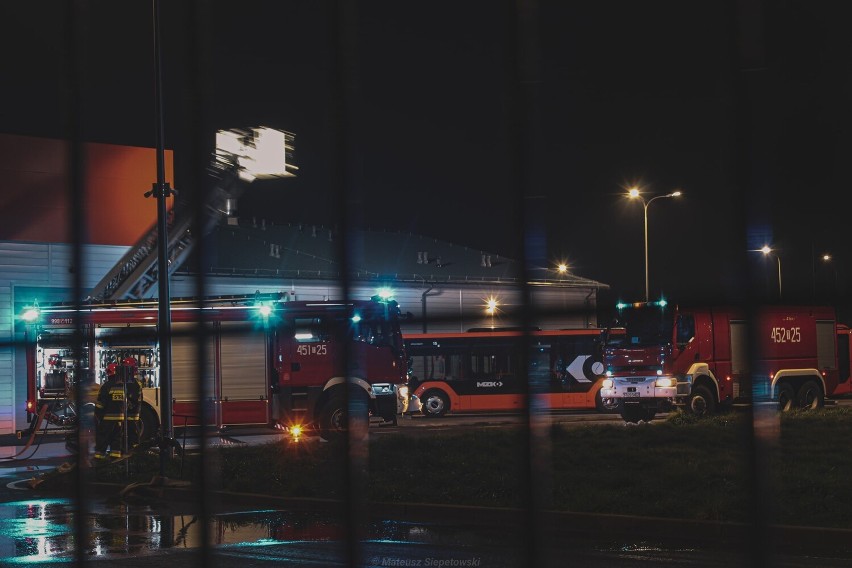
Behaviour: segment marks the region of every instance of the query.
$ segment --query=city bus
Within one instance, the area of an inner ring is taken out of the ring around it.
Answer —
[[[528,394],[534,394],[535,408],[548,410],[571,409],[585,409],[603,412],[618,412],[614,401],[601,398],[600,389],[603,378],[602,351],[605,335],[602,329],[538,330],[525,332],[517,329],[501,330],[480,330],[452,333],[408,333],[404,338],[409,367],[408,383],[409,411],[418,411],[428,417],[440,417],[452,412],[519,411],[529,403]],[[521,368],[525,346],[529,349],[526,370]]]

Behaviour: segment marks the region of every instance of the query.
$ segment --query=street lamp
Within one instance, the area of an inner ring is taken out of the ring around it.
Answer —
[[[656,196],[646,201],[637,187],[628,190],[628,196],[632,199],[638,199],[642,202],[644,210],[644,224],[645,278],[645,301],[649,302],[649,287],[648,254],[648,209],[651,203],[657,199],[678,197],[682,195],[682,192],[678,190],[668,194]]]
[[[492,296],[487,299],[485,304],[486,306],[485,312],[490,316],[491,329],[494,329],[494,317],[497,311],[498,307],[498,300]]]
[[[776,253],[774,255],[777,261],[778,269],[778,279],[779,299],[783,298],[782,297],[782,286],[781,269],[781,265],[780,256]],[[758,251],[763,253],[766,257],[773,253],[773,251],[768,245],[765,245]]]

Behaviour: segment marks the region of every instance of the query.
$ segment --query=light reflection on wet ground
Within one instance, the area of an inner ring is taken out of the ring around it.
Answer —
[[[201,546],[201,528],[197,517],[190,514],[165,514],[144,506],[97,502],[92,507],[87,526],[91,539],[85,546],[86,556],[91,559],[152,554],[167,548],[196,548]],[[75,544],[73,503],[65,499],[28,499],[0,504],[0,564],[24,564],[73,558]],[[210,537],[215,547],[260,546],[293,542],[345,542],[347,535],[343,522],[326,514],[304,512],[254,511],[217,515],[210,520]],[[505,535],[495,535],[485,531],[471,531],[461,527],[443,528],[426,524],[381,521],[370,524],[362,534],[365,543],[426,544],[437,546],[465,546],[472,544],[487,546],[505,540]]]
[[[258,510],[216,515],[209,520],[209,535],[218,566],[272,566],[294,562],[307,566],[348,566],[346,524],[332,514],[301,511]],[[477,566],[500,567],[527,566],[523,527],[480,523],[472,525],[442,521],[438,523],[385,520],[372,522],[360,532],[359,566]],[[200,549],[202,533],[198,516],[176,513],[180,506],[169,507],[131,504],[98,498],[91,502],[87,526],[89,540],[83,547],[87,559],[108,561],[109,565],[119,565],[119,559],[146,558],[146,567],[182,565],[173,555]],[[589,538],[560,536],[553,539],[543,535],[538,543],[548,555],[535,566],[562,566],[567,558],[575,566],[625,567],[655,565],[700,567],[721,566],[732,568],[750,565],[747,552],[723,548],[711,551],[700,547],[642,540]],[[0,566],[72,564],[75,558],[75,513],[72,501],[64,499],[32,499],[26,494],[24,499],[0,504]],[[782,560],[777,566],[817,567],[850,566],[849,560],[811,557]]]

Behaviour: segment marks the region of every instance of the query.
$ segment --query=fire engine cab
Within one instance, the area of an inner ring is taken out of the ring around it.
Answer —
[[[827,397],[836,397],[852,393],[850,374],[850,329],[837,323],[834,309],[830,307],[798,306],[760,306],[750,310],[732,307],[680,308],[661,301],[617,305],[617,325],[624,328],[626,334],[611,337],[604,350],[605,380],[601,391],[602,397],[616,399],[622,403],[622,417],[629,422],[652,419],[656,413],[681,406],[696,414],[712,413],[723,406],[736,404],[773,403],[783,411],[795,408],[815,408],[823,405]]]
[[[400,312],[396,301],[376,298],[367,301],[281,302],[282,294],[172,300],[171,308],[171,385],[174,426],[199,425],[202,408],[206,424],[218,426],[243,425],[318,426],[327,438],[345,430],[350,409],[362,409],[371,416],[395,422],[398,402],[397,390],[405,381],[405,353],[399,326]],[[30,423],[39,414],[53,427],[75,427],[80,406],[75,399],[78,381],[85,385],[84,392],[96,392],[110,364],[132,356],[138,363],[137,379],[143,384],[142,437],[152,437],[161,424],[160,388],[162,377],[158,356],[157,300],[131,300],[79,306],[79,310],[66,304],[42,306],[27,313],[27,410]]]

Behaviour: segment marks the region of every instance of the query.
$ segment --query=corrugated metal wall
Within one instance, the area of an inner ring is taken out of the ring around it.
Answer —
[[[15,326],[19,306],[37,299],[44,301],[53,301],[58,291],[61,297],[71,287],[72,265],[71,261],[73,246],[63,244],[11,242],[0,242],[0,338],[3,345],[0,349],[0,434],[9,434],[27,427],[26,414],[23,409],[26,394],[24,354],[9,345],[17,338]],[[82,273],[88,286],[93,286],[106,269],[114,265],[125,251],[126,247],[97,245],[86,247],[84,253],[85,265]],[[36,290],[44,290],[38,298],[34,298]]]

